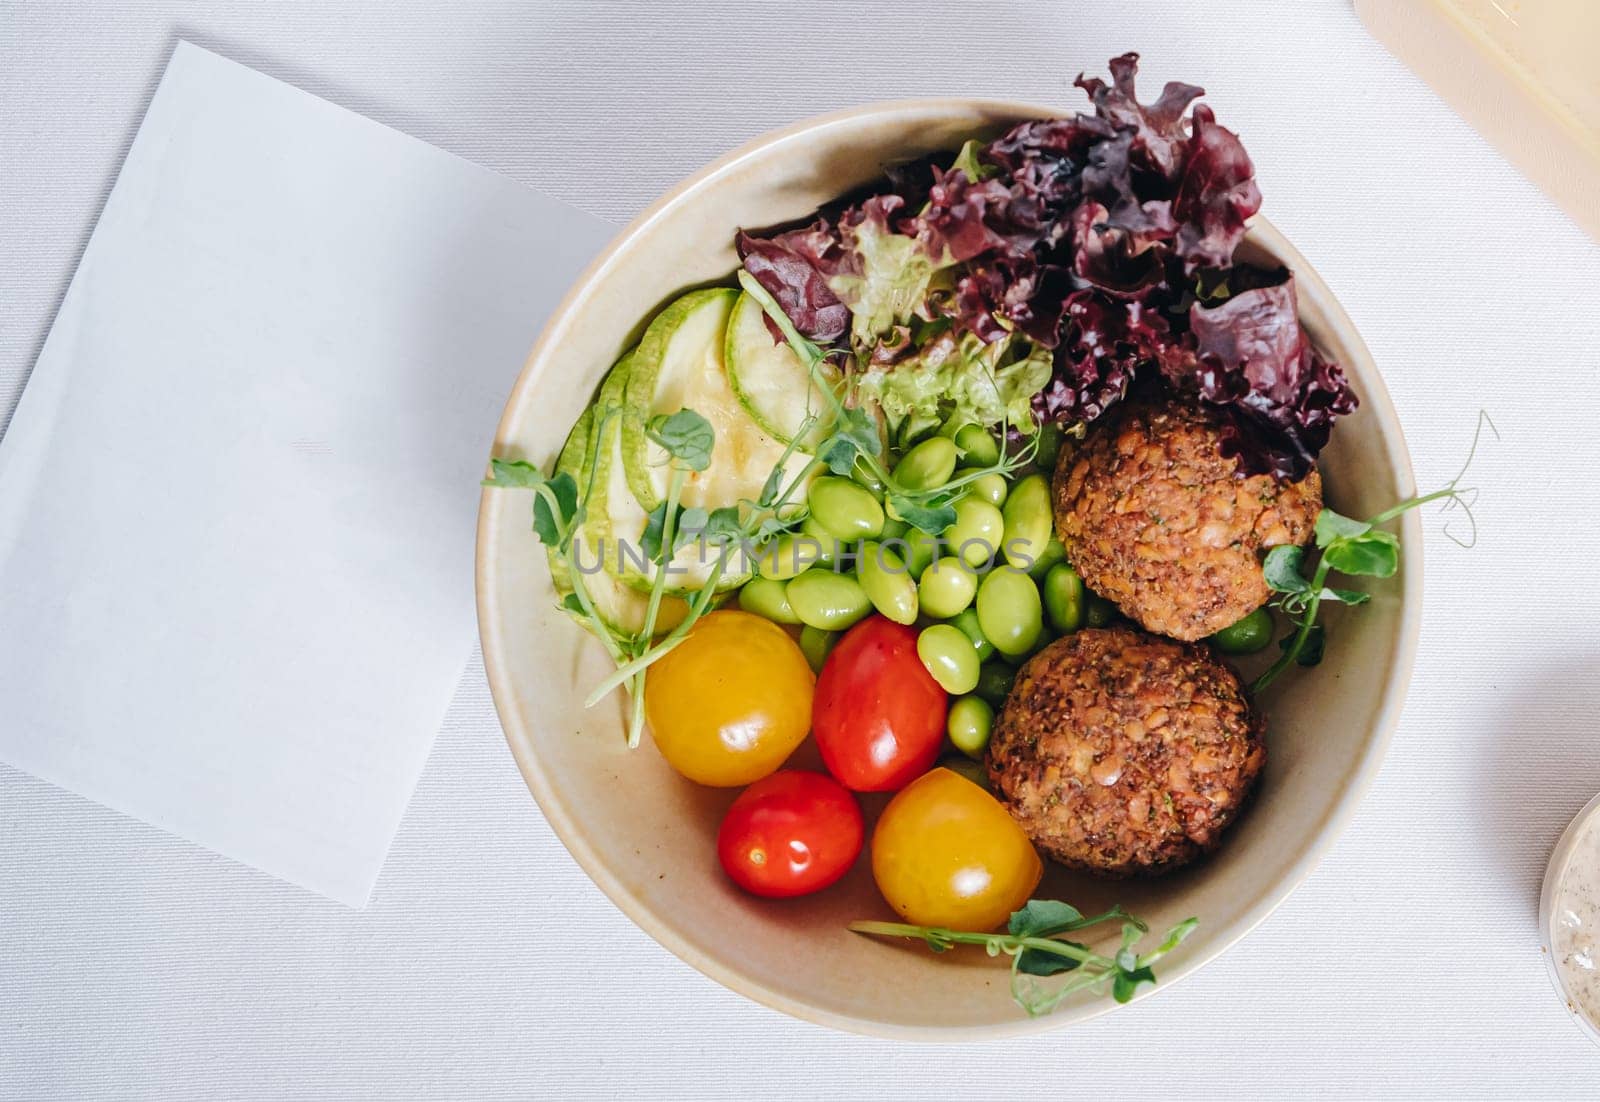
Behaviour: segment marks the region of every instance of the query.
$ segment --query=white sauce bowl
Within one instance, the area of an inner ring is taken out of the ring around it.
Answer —
[[[1555,846],[1547,868],[1542,887],[1539,915],[1542,954],[1552,982],[1574,1020],[1596,1044],[1600,1044],[1600,1025],[1577,1007],[1568,989],[1557,958],[1557,926],[1559,919],[1557,899],[1574,854],[1590,829],[1600,829],[1600,795],[1596,795],[1572,820]],[[1600,920],[1600,899],[1596,899],[1596,920]]]

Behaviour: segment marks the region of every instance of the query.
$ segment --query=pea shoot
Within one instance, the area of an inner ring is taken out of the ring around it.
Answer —
[[[1441,500],[1444,509],[1461,508],[1470,529],[1465,539],[1452,534],[1447,524],[1444,534],[1463,547],[1471,546],[1477,535],[1471,509],[1478,491],[1459,486],[1475,456],[1485,427],[1498,439],[1498,433],[1486,412],[1482,411],[1467,458],[1458,474],[1439,490],[1403,501],[1365,520],[1350,518],[1325,507],[1318,516],[1313,532],[1315,548],[1321,554],[1308,576],[1307,548],[1295,544],[1271,548],[1262,565],[1268,587],[1277,595],[1272,603],[1288,616],[1294,628],[1280,643],[1282,655],[1252,683],[1251,694],[1259,694],[1292,665],[1315,666],[1323,659],[1327,631],[1317,619],[1323,601],[1358,606],[1370,600],[1370,593],[1328,585],[1333,573],[1354,577],[1391,578],[1399,568],[1399,537],[1379,527],[1410,510]]]
[[[1089,917],[1065,902],[1035,899],[1011,915],[1006,932],[963,931],[893,922],[857,921],[847,928],[862,935],[919,939],[939,954],[959,944],[982,945],[991,957],[1010,956],[1012,998],[1029,1016],[1045,1016],[1078,992],[1110,993],[1119,1004],[1129,1002],[1139,990],[1157,983],[1152,965],[1176,949],[1198,926],[1198,920],[1190,917],[1174,926],[1156,948],[1141,955],[1136,948],[1150,928],[1119,905]],[[1113,921],[1122,922],[1120,945],[1111,956],[1093,951],[1083,943],[1063,936]],[[1046,986],[1039,979],[1071,974],[1064,983]]]

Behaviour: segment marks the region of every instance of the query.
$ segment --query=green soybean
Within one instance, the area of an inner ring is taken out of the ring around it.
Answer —
[[[802,652],[813,671],[820,673],[822,667],[841,633],[837,631],[820,629],[806,624],[801,630],[799,644]]]
[[[741,609],[780,624],[797,624],[802,622],[787,597],[785,582],[759,576],[748,581],[739,591],[738,600]]]
[[[1004,477],[997,472],[991,471],[978,476],[966,486],[969,494],[998,507],[1005,501],[1009,487]],[[963,476],[970,472],[957,472]]]
[[[1012,687],[1017,673],[1016,669],[1003,662],[985,662],[981,668],[978,683],[974,692],[997,709],[1003,705]]]
[[[1022,479],[1013,486],[1005,501],[1003,516],[1004,523],[1002,545],[1008,563],[1025,570],[1032,566],[1044,552],[1053,533],[1053,517],[1049,483],[1042,474],[1033,474]]]
[[[778,581],[787,581],[820,562],[824,556],[825,540],[802,533],[789,533],[781,536],[762,549],[757,560],[758,572],[762,578]],[[832,537],[826,537],[826,545],[832,545]]]
[[[943,532],[943,538],[950,548],[971,566],[978,567],[991,563],[1000,544],[1005,525],[1002,513],[996,506],[969,494],[955,503],[956,520]]]
[[[863,618],[873,608],[870,599],[854,577],[824,569],[810,569],[787,583],[786,595],[790,604],[802,624],[824,630],[841,630]]]
[[[918,586],[919,605],[926,615],[940,619],[948,619],[959,614],[971,604],[977,591],[978,579],[974,569],[958,558],[949,557],[932,562],[922,573]]]
[[[1063,432],[1054,425],[1046,425],[1039,428],[1038,446],[1034,455],[1033,462],[1043,470],[1050,471],[1054,468],[1063,439]]]
[[[993,436],[984,428],[975,424],[967,424],[957,431],[953,441],[967,463],[974,466],[991,466],[998,462],[1000,456],[998,444]]]
[[[931,490],[950,481],[959,457],[956,443],[944,437],[935,436],[922,441],[907,451],[893,470],[894,480],[907,490]]]
[[[902,554],[908,573],[917,578],[939,555],[941,537],[913,528],[903,538],[907,546]]]
[[[969,607],[951,620],[951,624],[961,629],[972,643],[980,660],[985,662],[996,653],[994,646],[983,633],[975,610]]]
[[[993,707],[979,695],[964,695],[953,702],[947,716],[947,733],[954,746],[972,759],[981,760],[989,743],[994,715]]]
[[[1058,564],[1066,561],[1066,555],[1064,546],[1056,536],[1052,535],[1039,557],[1028,571],[1035,579],[1043,579],[1051,568]]]
[[[883,528],[880,534],[880,539],[886,541],[892,539],[904,539],[912,527],[906,522],[895,517],[888,516],[886,510],[886,517]]]
[[[1229,654],[1250,654],[1260,651],[1272,640],[1273,622],[1270,611],[1263,606],[1215,634],[1211,640],[1219,650]]]
[[[986,790],[989,786],[987,771],[981,763],[968,758],[960,754],[946,756],[937,763],[937,767],[948,769]]]
[[[1071,567],[1059,562],[1048,571],[1041,586],[1043,604],[1051,624],[1062,634],[1076,631],[1083,626],[1085,607],[1085,592],[1082,580]]]
[[[838,556],[840,545],[838,538],[823,528],[813,517],[809,515],[803,520],[798,535],[816,540],[822,549],[816,564],[825,566],[832,565]]]
[[[1009,567],[1000,567],[983,577],[976,596],[976,608],[980,625],[985,635],[1001,654],[1013,656],[1024,654],[1031,649],[1039,637],[1042,629],[1042,606],[1039,592],[1033,581],[1025,572]]]
[[[1085,605],[1084,626],[1092,628],[1101,628],[1107,626],[1116,616],[1118,611],[1116,605],[1108,599],[1097,594],[1089,593]]]
[[[945,691],[955,695],[969,693],[978,685],[981,665],[970,642],[958,628],[948,624],[935,624],[923,630],[918,636],[917,651],[924,666]]]
[[[810,515],[826,532],[843,541],[877,537],[881,534],[885,519],[882,506],[870,491],[850,480],[831,476],[823,476],[814,480],[808,493]]]
[[[882,498],[886,488],[883,482],[874,471],[870,469],[862,460],[858,459],[851,469],[851,479],[877,497]]]
[[[895,623],[910,624],[916,620],[919,606],[918,588],[912,575],[908,573],[900,556],[891,548],[887,548],[878,542],[869,541],[862,543],[857,565],[857,579],[876,610]]]

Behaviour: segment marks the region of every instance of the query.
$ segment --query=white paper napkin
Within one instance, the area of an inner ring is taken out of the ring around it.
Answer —
[[[475,637],[472,564],[477,486],[501,405],[547,313],[611,231],[606,224],[450,155],[188,44],[178,45],[82,260],[0,450],[0,760],[350,906],[365,904]]]

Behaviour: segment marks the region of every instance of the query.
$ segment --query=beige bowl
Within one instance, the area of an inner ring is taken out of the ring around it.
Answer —
[[[543,552],[531,534],[527,496],[486,491],[481,504],[477,565],[478,608],[487,674],[511,749],[542,811],[582,867],[621,909],[668,949],[705,974],[768,1006],[823,1024],[857,1032],[926,1039],[987,1038],[1065,1025],[1111,1009],[1110,998],[1083,997],[1046,1018],[1028,1019],[1010,1000],[1004,967],[978,950],[935,956],[919,945],[883,943],[846,932],[850,919],[894,917],[878,896],[864,858],[842,884],[811,898],[781,903],[756,901],[734,889],[718,868],[713,842],[721,814],[736,793],[697,787],[673,774],[650,744],[626,750],[620,697],[586,712],[581,699],[609,667],[604,651],[557,610]],[[494,454],[549,463],[610,365],[638,336],[652,312],[685,287],[728,280],[736,265],[733,231],[795,219],[878,175],[884,164],[958,146],[962,139],[1061,111],[1003,102],[940,99],[886,103],[823,116],[757,140],[694,176],[636,219],[588,269],[549,322],[515,386],[498,430]],[[1402,568],[1395,578],[1375,584],[1373,602],[1349,616],[1332,615],[1327,659],[1319,669],[1288,674],[1269,694],[1269,757],[1256,802],[1215,856],[1196,867],[1156,881],[1107,883],[1052,867],[1038,895],[1069,900],[1087,912],[1120,900],[1160,930],[1192,914],[1201,920],[1197,933],[1159,969],[1163,988],[1215,956],[1261,921],[1303,879],[1337,835],[1376,772],[1400,711],[1413,660],[1421,603],[1421,533],[1414,513],[1401,520]],[[1408,454],[1385,387],[1352,324],[1316,273],[1274,228],[1258,218],[1249,243],[1296,270],[1303,320],[1321,349],[1345,366],[1361,399],[1360,411],[1341,423],[1322,461],[1331,504],[1347,513],[1366,516],[1414,493]]]

